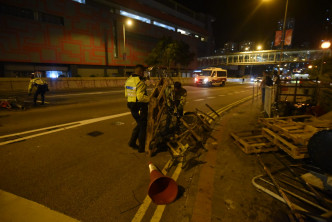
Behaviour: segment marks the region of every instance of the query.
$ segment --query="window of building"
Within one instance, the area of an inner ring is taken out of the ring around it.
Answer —
[[[175,28],[171,26],[169,26],[165,24],[154,21],[153,20],[153,25],[154,25],[170,30],[175,31]]]
[[[151,23],[151,20],[147,18],[131,13],[121,10],[120,11],[120,15],[128,17],[134,19],[147,23]]]
[[[177,29],[177,32],[179,32],[184,35],[190,35],[191,33],[187,31],[181,29]]]
[[[64,25],[64,18],[59,16],[54,15],[41,12],[39,12],[39,17],[40,21],[54,24]]]
[[[63,74],[62,71],[46,71],[46,77],[49,78],[57,78]]]
[[[114,57],[117,58],[118,56],[118,44],[117,29],[117,25],[116,20],[113,20],[113,24],[112,28],[113,34],[113,41],[114,49],[113,47],[114,51]]]
[[[33,10],[12,6],[1,4],[0,5],[0,14],[4,14],[13,16],[22,17],[20,18],[34,19],[34,14]]]
[[[83,4],[85,4],[85,0],[73,0],[73,1]]]

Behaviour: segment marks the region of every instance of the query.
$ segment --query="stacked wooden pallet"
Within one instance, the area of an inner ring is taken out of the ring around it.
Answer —
[[[242,150],[244,152],[247,154],[255,153],[268,152],[273,151],[277,151],[278,149],[275,145],[262,135],[254,134],[253,132],[245,131],[244,132],[232,133],[231,132],[231,136],[234,140],[235,144],[239,146]]]
[[[294,159],[302,159],[308,157],[307,150],[307,145],[311,137],[318,131],[330,128],[332,122],[319,120],[311,115],[303,115],[301,116],[296,116],[273,118],[265,118],[261,119],[262,125],[263,123],[262,135],[274,144],[287,153]]]
[[[263,125],[260,135],[254,135],[249,132],[231,133],[231,135],[234,139],[236,144],[247,154],[274,151],[276,151],[278,147],[290,155],[293,159],[302,159],[308,157],[307,146],[310,138],[318,131],[332,128],[332,121],[320,120],[310,115],[303,115],[299,116],[294,116],[274,118],[265,118],[259,119]]]

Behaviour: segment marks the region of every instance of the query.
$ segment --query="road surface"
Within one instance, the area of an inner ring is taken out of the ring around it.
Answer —
[[[123,89],[80,91],[61,93],[47,93],[46,98],[46,105],[34,107],[25,111],[0,111],[0,190],[37,203],[50,209],[78,220],[95,222],[108,221],[130,221],[137,216],[137,212],[146,197],[149,182],[148,161],[153,161],[158,168],[162,169],[170,158],[169,152],[162,152],[153,157],[149,157],[129,148],[127,144],[133,127],[135,123],[127,108]],[[252,95],[253,89],[251,84],[230,85],[223,87],[210,87],[212,88],[186,86],[188,96],[185,111],[193,111],[197,108],[204,111],[209,112],[205,104],[207,103],[216,110],[241,99]],[[183,216],[178,213],[171,214],[166,207],[162,221],[172,221]],[[150,221],[155,211],[156,207],[152,205],[144,211],[143,221]],[[181,190],[181,185],[180,190],[184,196],[186,190]],[[172,207],[176,206],[177,202],[173,202]]]

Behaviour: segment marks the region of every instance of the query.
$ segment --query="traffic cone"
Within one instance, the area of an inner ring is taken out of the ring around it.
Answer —
[[[175,181],[171,178],[165,176],[157,169],[155,165],[150,162],[149,164],[150,174],[150,180],[151,180],[148,191],[148,194],[153,202],[159,205],[168,204],[172,202],[176,199],[178,192],[178,186]]]

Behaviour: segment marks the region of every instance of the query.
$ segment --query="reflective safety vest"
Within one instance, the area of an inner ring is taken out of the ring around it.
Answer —
[[[39,78],[33,78],[35,79],[31,79],[29,83],[28,89],[28,93],[31,93],[31,91],[36,90],[37,90],[38,85],[47,85],[47,82]]]
[[[139,76],[130,76],[127,80],[125,84],[125,96],[127,97],[127,101],[130,102],[149,102],[149,98],[147,95],[146,88],[146,84],[142,81],[140,80]]]

